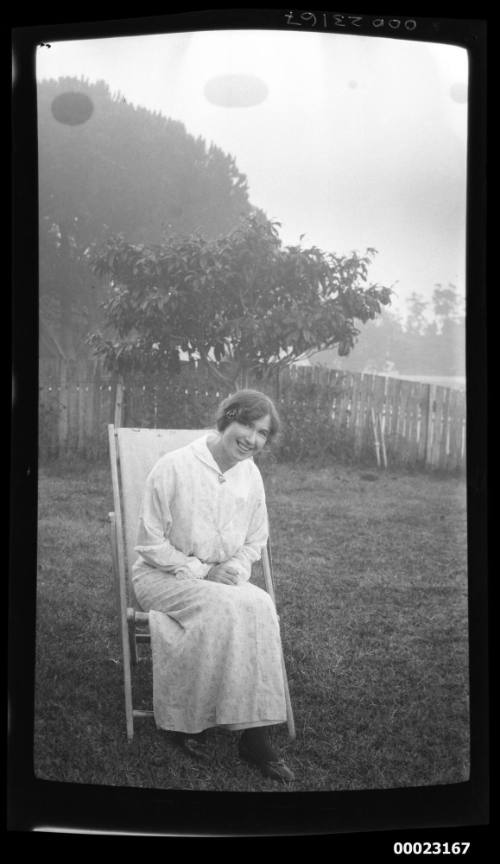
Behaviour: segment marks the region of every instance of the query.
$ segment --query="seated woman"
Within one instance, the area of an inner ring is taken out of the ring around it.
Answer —
[[[242,390],[224,400],[217,411],[216,431],[160,458],[148,476],[140,520],[133,584],[137,599],[145,611],[149,611],[153,660],[153,701],[157,727],[175,732],[182,747],[189,752],[197,751],[192,737],[211,727],[222,726],[232,730],[243,730],[239,742],[239,755],[278,782],[293,781],[293,774],[269,743],[268,727],[286,722],[286,706],[278,618],[270,594],[249,582],[252,562],[258,561],[268,538],[268,522],[262,477],[252,458],[277,435],[280,420],[272,400],[256,390]]]

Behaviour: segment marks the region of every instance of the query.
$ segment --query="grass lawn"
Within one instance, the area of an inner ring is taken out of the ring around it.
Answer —
[[[297,776],[289,791],[374,789],[454,783],[467,780],[469,759],[466,526],[465,482],[457,479],[389,472],[377,474],[343,466],[312,469],[273,465],[265,473],[271,521],[276,592],[298,739],[290,743],[284,726],[275,731],[275,741]],[[133,742],[126,739],[118,622],[112,582],[107,515],[113,509],[109,467],[53,464],[41,470],[39,481],[39,521],[35,762],[36,776],[48,780],[137,787],[240,791],[283,791],[236,757],[236,734],[212,729],[213,763],[205,767],[186,760],[173,749],[168,733],[156,730],[152,719],[138,720]],[[151,673],[147,646],[143,646],[135,683],[138,701],[151,708]]]

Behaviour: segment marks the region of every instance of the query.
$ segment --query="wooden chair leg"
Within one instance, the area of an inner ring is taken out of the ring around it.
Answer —
[[[126,718],[127,740],[132,741],[134,734],[134,713],[132,705],[132,693],[130,673],[130,666],[127,673],[126,671],[124,674],[125,708]]]
[[[130,742],[134,735],[134,715],[132,691],[132,676],[131,672],[132,660],[129,635],[128,621],[124,621],[124,617],[122,614],[122,638],[123,660],[124,690],[125,706],[127,737]]]
[[[131,656],[128,629],[126,600],[123,588],[124,581],[120,572],[123,567],[123,561],[120,567],[120,557],[118,553],[117,530],[116,513],[109,513],[110,523],[110,533],[113,567],[115,577],[117,608],[120,624],[120,631],[122,647],[124,686],[124,695],[127,737],[130,742],[134,734],[134,717],[132,695],[131,664]]]

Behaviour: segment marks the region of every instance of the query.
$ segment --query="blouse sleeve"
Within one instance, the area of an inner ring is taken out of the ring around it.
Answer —
[[[257,492],[249,523],[248,531],[244,545],[226,563],[233,567],[237,570],[241,581],[249,581],[251,574],[251,565],[260,559],[263,548],[267,542],[269,533],[267,509],[263,484],[259,474],[257,486]]]
[[[135,550],[147,564],[153,567],[178,574],[184,574],[193,576],[197,578],[204,578],[212,565],[203,562],[194,556],[187,555],[172,545],[168,538],[172,524],[172,518],[168,496],[165,492],[163,483],[159,484],[157,477],[153,471],[147,479],[139,523],[139,528]]]

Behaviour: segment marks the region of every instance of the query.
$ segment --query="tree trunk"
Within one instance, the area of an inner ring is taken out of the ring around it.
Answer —
[[[206,356],[200,355],[200,362],[209,372],[211,376],[215,378],[219,384],[222,384],[231,389],[234,388],[239,372],[239,366],[235,371],[234,375],[225,375],[221,373],[214,363],[210,362]]]
[[[243,366],[240,371],[238,378],[238,383],[239,389],[247,389],[249,380],[249,371],[250,371],[248,367]]]

